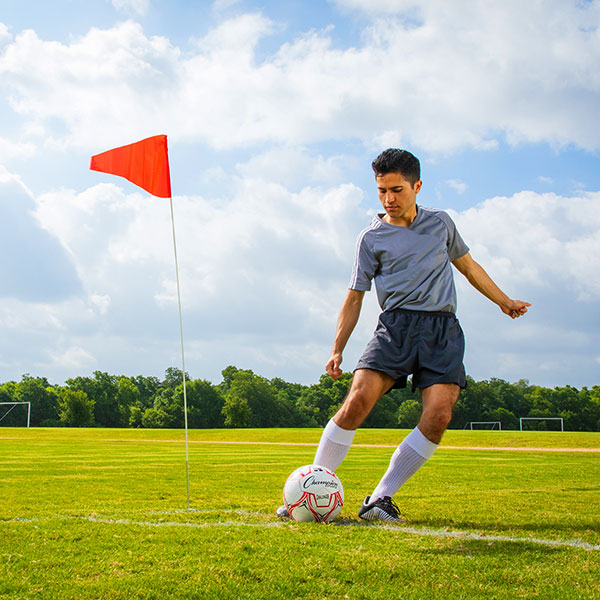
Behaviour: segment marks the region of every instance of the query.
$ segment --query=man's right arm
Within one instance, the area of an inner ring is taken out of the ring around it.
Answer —
[[[360,314],[364,295],[364,291],[349,289],[342,305],[338,318],[335,339],[331,355],[326,365],[325,369],[332,379],[337,379],[342,375],[342,371],[340,367],[342,360],[342,354],[349,339],[358,321]]]

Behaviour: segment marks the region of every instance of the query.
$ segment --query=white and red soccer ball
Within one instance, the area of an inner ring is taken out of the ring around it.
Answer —
[[[291,518],[299,522],[327,522],[335,519],[342,509],[344,498],[343,484],[334,472],[318,465],[305,465],[295,470],[288,478],[284,486],[283,499]]]

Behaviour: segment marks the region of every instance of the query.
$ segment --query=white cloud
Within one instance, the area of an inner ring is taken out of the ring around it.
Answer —
[[[468,189],[468,185],[462,181],[460,180],[451,179],[446,181],[447,185],[454,190],[459,194],[464,194],[467,189]]]
[[[51,367],[63,370],[69,370],[72,372],[81,372],[82,369],[86,369],[93,367],[96,363],[96,359],[87,351],[80,347],[75,346],[64,349],[59,352],[50,352],[51,363]]]
[[[600,270],[600,192],[584,193],[575,197],[564,197],[553,194],[537,194],[528,190],[509,197],[494,198],[454,216],[461,232],[470,245],[472,255],[481,259],[501,281],[513,288],[535,288],[550,294],[557,288],[570,290],[574,301],[593,302],[600,300],[600,280],[596,275]]]
[[[194,375],[216,380],[227,363],[254,369],[266,376],[280,376],[307,382],[315,381],[322,372],[333,338],[337,312],[344,296],[352,262],[356,235],[370,221],[361,190],[352,185],[328,184],[291,191],[297,184],[287,166],[277,177],[270,177],[281,162],[295,164],[302,170],[311,168],[304,149],[287,148],[239,164],[223,189],[223,197],[181,196],[174,197],[188,367]],[[161,374],[167,365],[178,365],[178,327],[169,201],[136,192],[127,194],[116,185],[101,183],[81,192],[61,190],[36,196],[34,216],[47,233],[67,250],[82,286],[76,296],[45,303],[14,299],[0,303],[0,353],[16,357],[5,369],[31,371],[31,366],[66,377],[94,368],[116,372]],[[600,270],[600,192],[569,197],[522,192],[511,197],[494,198],[461,213],[451,212],[473,255],[506,292],[534,303],[528,316],[513,322],[468,286],[458,274],[459,311],[468,339],[467,366],[475,378],[494,376],[579,384],[577,377],[590,377],[596,367],[593,329],[588,329],[600,296],[597,274]],[[372,332],[378,310],[374,294],[368,294],[362,318],[346,352],[344,366],[350,370]],[[316,158],[313,167],[325,180],[331,166],[326,159]]]
[[[5,162],[9,159],[20,158],[29,158],[35,155],[36,151],[36,148],[34,144],[30,142],[22,142],[10,140],[4,138],[0,138],[0,163]]]
[[[148,11],[150,0],[111,0],[114,7],[119,11],[123,11],[127,13],[132,13],[137,14],[141,16],[145,15]]]
[[[490,148],[505,136],[510,142],[545,142],[558,146],[573,144],[590,149],[600,146],[600,125],[596,117],[600,93],[600,53],[594,28],[598,23],[598,4],[524,3],[513,0],[499,4],[471,3],[459,6],[438,1],[424,2],[416,13],[412,2],[396,2],[393,7],[414,17],[411,21],[392,15],[384,19],[373,18],[365,30],[361,47],[335,48],[328,31],[312,32],[282,45],[276,53],[259,60],[256,52],[260,40],[274,31],[274,24],[260,14],[244,14],[223,22],[184,53],[163,37],[147,37],[138,24],[127,22],[108,30],[95,29],[68,44],[42,40],[32,31],[25,31],[6,44],[0,59],[0,71],[4,84],[13,90],[13,106],[32,129],[62,145],[76,144],[88,148],[114,145],[166,130],[174,139],[201,139],[218,148],[229,148],[267,141],[283,144],[306,144],[325,139],[359,139],[380,145],[384,140],[417,146],[429,152],[447,152],[461,147]]]
[[[213,5],[213,10],[216,12],[220,12],[230,8],[235,5],[239,4],[240,0],[214,0]]]
[[[95,294],[91,294],[90,299],[91,303],[97,307],[100,315],[106,314],[106,313],[110,305],[110,300],[111,300],[109,295]]]
[[[303,348],[325,343],[314,339],[332,327],[350,272],[355,236],[364,224],[364,211],[359,206],[363,193],[351,184],[324,189],[307,187],[294,194],[279,184],[255,177],[236,177],[229,182],[234,194],[227,198],[176,197],[174,201],[186,339],[200,361],[210,360],[213,377],[217,358],[228,361],[217,368],[249,359],[274,370],[284,357],[301,354]],[[74,330],[75,341],[63,339],[52,355],[72,346],[86,349],[99,363],[106,354],[96,336],[100,335],[123,347],[132,346],[135,355],[135,340],[144,339],[143,347],[165,346],[152,361],[165,365],[172,357],[164,352],[177,337],[175,276],[168,201],[135,193],[126,195],[113,184],[100,184],[79,194],[68,190],[44,194],[36,199],[36,219],[69,250],[85,294],[77,312],[76,323],[65,326]],[[58,304],[52,311],[61,323],[70,321],[69,310]],[[323,355],[304,360],[304,368],[314,372],[316,362],[322,367]],[[90,329],[88,342],[81,340],[81,329]],[[297,368],[287,363],[285,369]]]
[[[549,185],[555,184],[553,178],[545,176],[538,176],[537,179],[538,182],[542,184]]]
[[[425,6],[430,6],[437,3],[434,0],[340,0],[328,0],[339,7],[344,9],[361,11],[371,15],[408,13],[415,14],[421,14]],[[455,0],[453,7],[460,7],[460,0]],[[443,8],[443,0],[442,2],[440,8]]]
[[[2,45],[6,43],[10,40],[12,40],[12,36],[9,32],[8,28],[5,24],[0,22],[0,45]]]
[[[20,176],[11,172],[4,166],[0,163],[0,184],[15,184],[21,191],[25,193],[28,197],[33,198],[33,194],[29,188],[25,184]]]
[[[254,156],[244,163],[237,165],[237,169],[245,177],[280,183],[288,188],[303,187],[313,184],[333,184],[342,179],[342,173],[348,168],[348,164],[354,162],[350,157],[338,155],[325,157],[321,156],[316,156],[305,148],[290,146],[274,147]]]
[[[511,197],[492,198],[475,207],[460,213],[450,211],[473,256],[509,296],[531,302],[532,306],[528,314],[513,322],[475,291],[461,276],[457,274],[457,287],[459,295],[459,314],[467,336],[466,366],[475,379],[496,376],[513,381],[523,378],[559,385],[584,385],[594,381],[596,369],[593,363],[597,336],[596,319],[600,290],[597,274],[600,268],[600,192],[568,197],[524,191]]]

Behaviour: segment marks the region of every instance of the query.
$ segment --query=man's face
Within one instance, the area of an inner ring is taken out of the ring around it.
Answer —
[[[414,186],[399,173],[389,173],[381,176],[376,176],[376,181],[379,198],[386,213],[386,221],[392,224],[405,226],[410,225],[416,216],[417,212],[416,205],[416,197],[420,190],[422,185],[422,181],[415,182]]]

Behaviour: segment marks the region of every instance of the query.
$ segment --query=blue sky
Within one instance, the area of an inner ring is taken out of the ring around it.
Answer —
[[[90,155],[158,133],[168,134],[181,270],[187,369],[193,377],[220,381],[220,371],[229,364],[304,383],[317,381],[330,352],[337,314],[349,278],[355,239],[379,207],[369,163],[386,146],[407,147],[421,158],[424,186],[419,198],[422,205],[448,209],[476,258],[508,294],[534,304],[527,317],[511,322],[456,274],[460,318],[467,337],[466,368],[474,378],[528,379],[537,385],[599,385],[600,216],[600,63],[599,2],[479,3],[441,0],[217,1],[102,0],[23,3],[7,0],[0,11],[0,341],[0,381],[17,380],[26,372],[47,377],[54,383],[96,370],[161,376],[166,367],[179,364],[179,339],[168,206],[124,181],[88,170]],[[345,354],[344,369],[351,370],[374,326],[379,308],[372,293]]]

